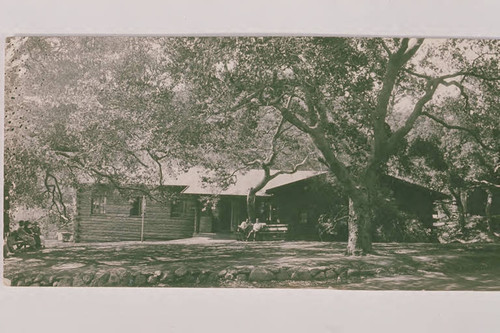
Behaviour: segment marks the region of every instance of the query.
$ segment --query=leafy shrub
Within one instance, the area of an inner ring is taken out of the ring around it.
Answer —
[[[435,241],[436,237],[434,232],[430,228],[426,228],[415,216],[401,211],[395,205],[387,204],[378,208],[374,217],[372,234],[374,242],[430,242]],[[320,241],[346,241],[348,237],[348,220],[349,218],[347,209],[343,209],[334,214],[333,213],[319,215],[317,227]]]
[[[426,228],[420,220],[413,214],[402,211],[398,208],[394,200],[385,200],[377,202],[373,226],[373,240],[377,242],[431,242],[435,240],[435,236],[431,228]]]
[[[420,221],[409,214],[401,213],[398,219],[391,219],[392,223],[386,223],[377,225],[374,234],[374,241],[381,242],[431,242],[436,238],[431,228],[425,228]]]
[[[348,231],[347,225],[348,221],[348,214],[346,209],[341,209],[335,214],[331,213],[327,214],[321,214],[318,219],[317,227],[319,239],[322,241],[344,241],[347,239]]]
[[[449,217],[445,217],[437,223],[438,227],[436,228],[437,238],[440,243],[466,243],[489,242],[493,242],[494,240],[488,229],[488,222],[486,217],[480,216],[470,216],[466,217],[465,227],[461,228],[458,222],[458,216],[455,214]]]

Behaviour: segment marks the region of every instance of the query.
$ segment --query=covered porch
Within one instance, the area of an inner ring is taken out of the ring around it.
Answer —
[[[237,229],[238,225],[242,222],[247,219],[246,196],[231,196],[227,195],[220,197],[214,208],[210,209],[203,209],[203,207],[198,207],[194,223],[194,235],[212,233],[227,234],[234,233]],[[271,223],[277,223],[278,218],[276,206],[273,203],[273,198],[268,195],[261,195],[256,198],[256,214],[257,218],[260,222]]]

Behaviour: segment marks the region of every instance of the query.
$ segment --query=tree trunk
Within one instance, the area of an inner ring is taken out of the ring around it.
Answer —
[[[492,205],[493,199],[493,194],[491,190],[490,189],[486,189],[487,197],[485,209],[485,214],[487,221],[487,225],[489,233],[495,238],[498,238],[495,232],[493,225],[493,218],[491,212]]]
[[[346,254],[349,255],[363,255],[372,252],[371,233],[371,211],[368,200],[357,198],[353,200],[353,198],[349,198],[349,209],[348,232],[348,242]]]
[[[3,236],[5,240],[10,231],[10,183],[8,182],[4,182],[4,202],[3,221],[4,225],[3,232]]]
[[[468,213],[468,205],[469,191],[466,189],[460,192],[461,201],[462,205],[464,218],[467,218],[469,214]]]
[[[375,170],[367,170],[367,174],[364,181],[365,191],[359,190],[360,186],[360,182],[356,182],[348,171],[343,165],[339,163],[330,146],[324,136],[313,132],[310,135],[317,148],[321,151],[324,159],[329,166],[330,171],[337,179],[346,192],[350,193],[349,198],[348,242],[346,253],[348,255],[357,255],[366,254],[372,252],[371,235],[371,221],[372,217],[369,196],[367,188],[370,188],[372,193],[376,185],[377,181],[377,175]]]
[[[456,202],[458,214],[458,221],[460,229],[462,230],[465,228],[466,220],[466,215],[465,217],[466,212],[464,202],[462,201],[462,197],[460,191],[458,192],[450,188],[450,192],[454,198]]]
[[[255,223],[256,217],[256,192],[255,188],[251,187],[247,195],[247,212],[248,218],[251,223]]]

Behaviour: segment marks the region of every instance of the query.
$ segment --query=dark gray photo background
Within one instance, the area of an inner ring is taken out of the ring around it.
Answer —
[[[175,332],[258,332],[357,332],[363,330],[382,332],[498,332],[498,310],[500,306],[500,293],[480,292],[352,292],[304,290],[244,290],[190,289],[176,290],[142,289],[126,290],[18,288],[6,288],[0,285],[0,331],[75,332],[103,331],[137,332],[148,330]],[[404,35],[434,37],[500,37],[500,3],[494,0],[458,1],[369,1],[253,1],[243,4],[228,0],[212,2],[204,1],[91,1],[72,2],[49,0],[40,1],[18,0],[3,2],[0,8],[1,62],[4,63],[4,44],[6,36],[25,34],[69,34],[94,35],[98,34],[249,35],[263,34],[288,35],[306,34],[319,35]],[[4,75],[2,66],[1,80],[3,85]]]

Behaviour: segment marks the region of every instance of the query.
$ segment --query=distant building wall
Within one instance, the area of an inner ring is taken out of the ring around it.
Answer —
[[[394,177],[386,176],[382,178],[382,184],[391,190],[396,201],[398,208],[404,212],[413,214],[427,228],[432,228],[434,220],[433,216],[437,213],[436,206],[436,201],[445,200],[449,198],[442,193],[431,190],[419,185],[413,184]]]
[[[276,210],[276,214],[280,222],[289,225],[290,235],[290,239],[303,239],[307,240],[312,239],[316,240],[318,237],[317,222],[321,214],[335,214],[347,204],[347,199],[341,196],[339,189],[326,182],[324,175],[304,180],[274,189],[268,192],[273,194],[273,206]]]
[[[487,194],[485,190],[481,188],[476,188],[469,193],[467,200],[467,212],[472,215],[478,215],[483,216],[487,213],[485,213],[487,197]],[[493,194],[491,209],[491,215],[500,215],[500,190],[495,190]]]
[[[327,182],[324,176],[319,176],[273,189],[267,192],[273,194],[273,201],[278,209],[278,215],[281,223],[289,224],[292,239],[317,239],[317,223],[321,214],[328,214],[339,218],[347,214],[348,198],[342,194],[342,189],[338,186]],[[433,224],[433,215],[435,211],[435,201],[445,199],[445,195],[393,177],[385,177],[382,184],[392,191],[397,205],[400,210],[414,215],[425,226],[431,228]]]

